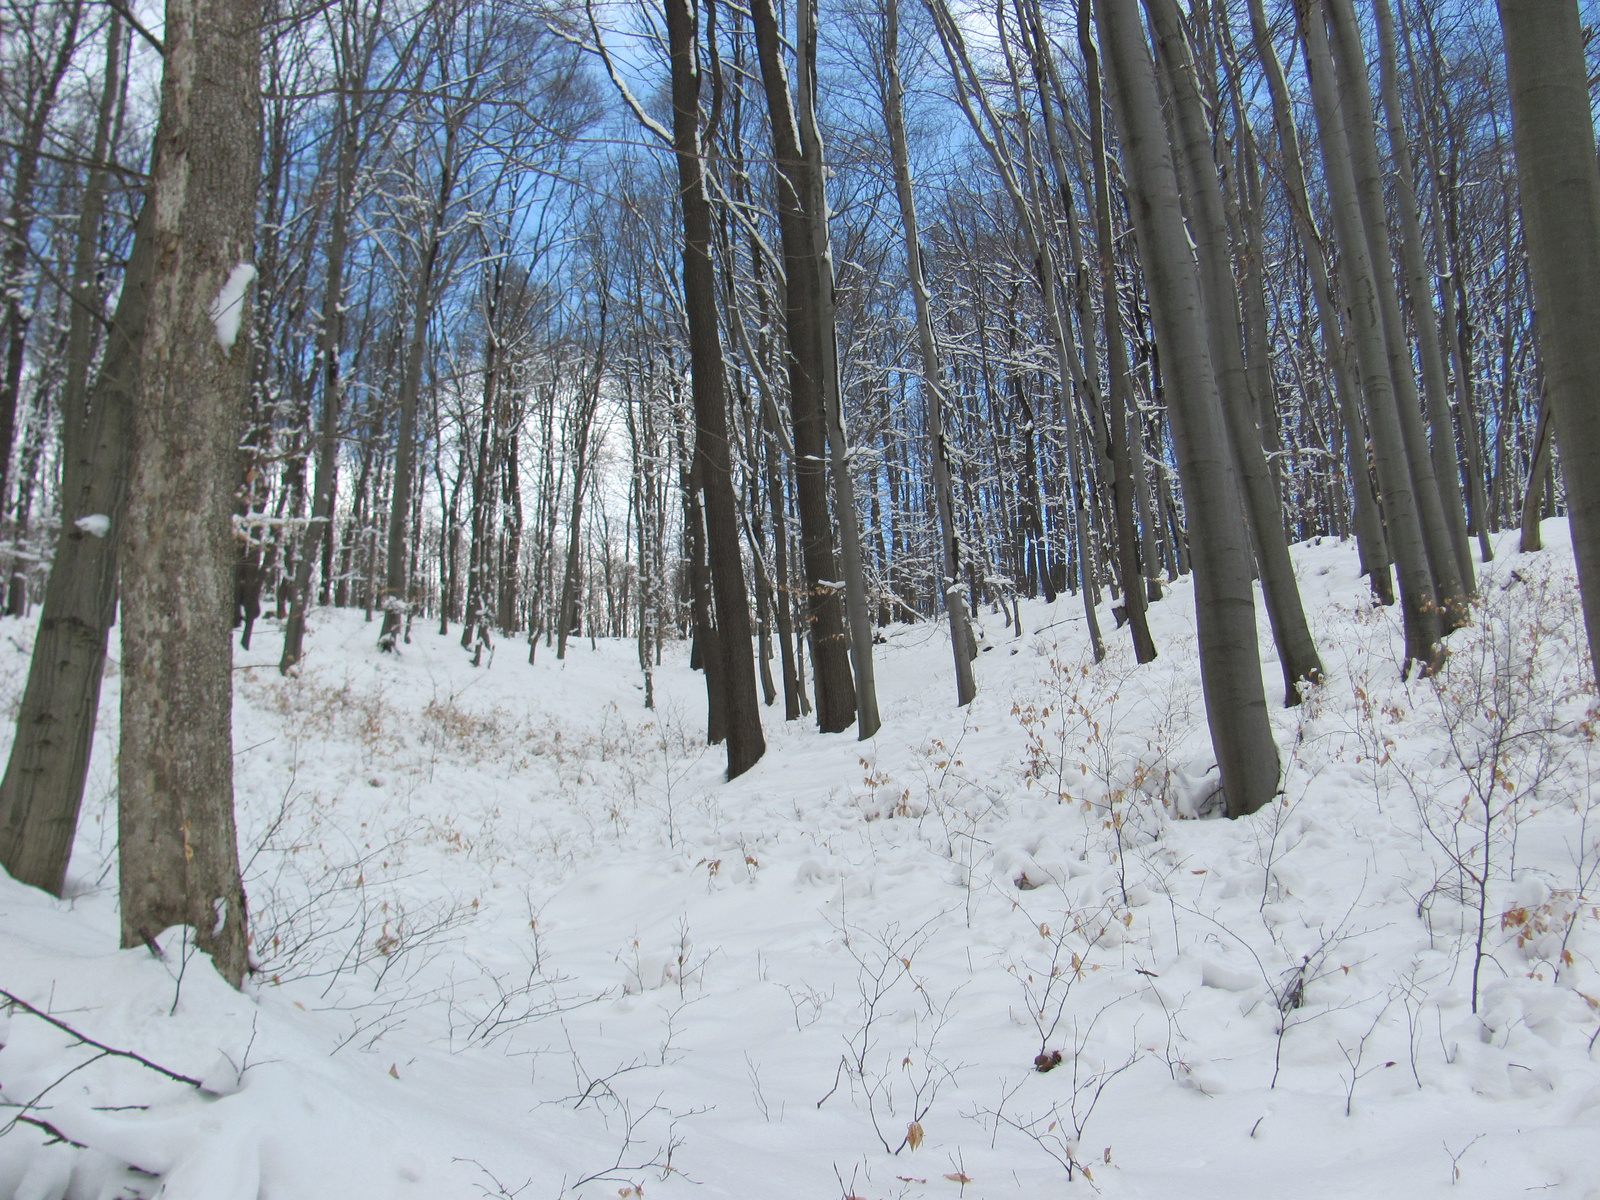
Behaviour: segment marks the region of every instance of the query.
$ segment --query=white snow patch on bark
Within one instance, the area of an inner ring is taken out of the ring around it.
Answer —
[[[96,538],[104,538],[109,532],[111,521],[107,514],[95,513],[77,519],[74,523],[78,529]]]
[[[219,345],[225,350],[231,350],[237,338],[243,312],[243,299],[247,289],[256,276],[256,269],[252,264],[240,263],[234,267],[225,283],[210,306],[209,313]]]

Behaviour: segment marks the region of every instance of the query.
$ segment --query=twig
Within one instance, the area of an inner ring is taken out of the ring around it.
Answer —
[[[8,991],[0,988],[0,997],[13,1006],[59,1029],[83,1044],[94,1048],[108,1055],[129,1059],[172,1080],[198,1088],[202,1086],[200,1081],[167,1068],[134,1052],[115,1048],[88,1037],[60,1020],[22,1000]]]

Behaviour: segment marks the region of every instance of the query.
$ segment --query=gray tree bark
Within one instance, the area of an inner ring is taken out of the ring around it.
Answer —
[[[822,141],[816,118],[816,0],[797,0],[798,127],[804,166],[801,201],[810,229],[817,278],[815,294],[822,358],[823,401],[827,420],[829,457],[836,520],[840,530],[841,569],[844,577],[851,661],[854,673],[858,738],[866,741],[881,727],[876,695],[871,616],[866,593],[864,566],[843,409],[834,293],[835,283]]]
[[[690,0],[665,0],[671,69],[673,117],[672,135],[684,232],[682,259],[684,302],[690,341],[692,399],[695,415],[695,472],[705,497],[706,546],[726,709],[728,778],[733,779],[753,767],[765,752],[753,655],[749,608],[740,549],[740,533],[734,492],[727,416],[726,381],[717,316],[716,284],[712,256],[712,212],[705,182],[699,105],[700,83],[697,22]]]
[[[1594,391],[1600,376],[1600,176],[1597,166],[1582,26],[1576,0],[1500,0],[1499,12],[1506,48],[1517,171],[1531,278],[1538,310],[1540,350],[1562,461],[1574,549],[1593,664],[1600,664],[1600,407]]]
[[[1314,4],[1304,15],[1302,27],[1325,174],[1340,257],[1341,282],[1371,430],[1387,539],[1399,581],[1407,665],[1416,661],[1429,671],[1438,662],[1443,628],[1406,455],[1373,268],[1355,183],[1323,17]]]
[[[174,924],[188,924],[224,978],[237,987],[247,970],[245,899],[240,879],[233,813],[231,622],[233,594],[232,485],[247,383],[255,192],[260,153],[260,6],[245,0],[168,0],[161,107],[150,192],[156,253],[140,362],[143,382],[133,421],[133,468],[129,482],[123,570],[122,721],[119,767],[119,863],[123,946],[137,946]]]
[[[1459,569],[1422,416],[1411,351],[1401,312],[1389,243],[1384,176],[1377,150],[1371,88],[1363,45],[1349,0],[1324,0],[1351,170],[1367,244],[1372,282],[1405,453],[1427,561],[1446,634],[1466,619],[1466,592]]]
[[[103,298],[95,279],[98,241],[110,173],[101,165],[109,152],[113,113],[120,92],[121,22],[113,16],[108,36],[106,73],[97,116],[93,167],[85,184],[77,233],[65,384],[62,395],[61,524],[9,760],[0,789],[0,863],[16,880],[62,894],[86,777],[105,667],[108,632],[116,611],[118,545],[122,535],[128,470],[129,424],[138,387],[138,361],[153,248],[150,203],[144,204],[97,381],[88,388],[93,324],[102,320]]]
[[[1414,166],[1400,98],[1395,34],[1388,0],[1373,0],[1380,56],[1380,90],[1394,164],[1393,187],[1401,229],[1402,261],[1422,372],[1423,390],[1431,435],[1431,460],[1450,543],[1462,587],[1468,595],[1475,590],[1475,578],[1460,479],[1460,466],[1440,344],[1438,318],[1433,305],[1432,288],[1426,263],[1414,179]]]
[[[1194,65],[1173,0],[1145,0],[1174,100],[1175,156],[1180,177],[1189,182],[1190,231],[1195,243],[1211,358],[1255,546],[1263,594],[1284,677],[1286,706],[1300,703],[1300,683],[1315,683],[1322,676],[1322,667],[1305,616],[1287,546],[1281,503],[1264,452],[1241,340],[1239,299],[1233,270],[1221,187],[1211,149],[1212,140]]]
[[[1348,446],[1358,560],[1379,603],[1386,605],[1394,603],[1394,591],[1382,520],[1367,461],[1367,430],[1358,403],[1331,285],[1325,247],[1312,215],[1298,133],[1282,68],[1272,41],[1261,0],[1249,0],[1254,41],[1269,89],[1287,191],[1311,274],[1321,337]]]
[[[784,306],[795,464],[796,506],[800,524],[800,546],[808,593],[803,607],[811,645],[818,726],[825,732],[841,732],[856,715],[857,698],[847,653],[843,590],[835,587],[838,571],[825,478],[829,418],[824,380],[833,328],[822,326],[819,259],[823,249],[813,244],[815,229],[806,210],[806,197],[818,191],[807,179],[810,166],[803,149],[783,55],[783,44],[772,0],[753,0],[750,7],[778,173],[776,203],[785,273]],[[854,517],[841,512],[840,521]]]
[[[1195,589],[1201,672],[1209,725],[1229,816],[1248,815],[1270,802],[1278,786],[1279,756],[1268,719],[1255,624],[1250,549],[1207,337],[1198,265],[1182,217],[1177,174],[1164,131],[1154,69],[1134,0],[1096,0],[1095,13],[1108,86],[1121,137],[1132,213],[1159,346],[1169,412],[1186,506]]]

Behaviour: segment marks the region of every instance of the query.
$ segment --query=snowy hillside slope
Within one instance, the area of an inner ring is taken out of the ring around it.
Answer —
[[[632,644],[574,642],[566,664],[506,642],[486,669],[420,621],[400,657],[380,656],[360,613],[314,613],[303,675],[280,679],[272,623],[235,659],[238,822],[260,974],[236,995],[173,928],[150,950],[117,950],[114,776],[116,688],[109,682],[66,902],[0,879],[0,988],[25,1003],[0,1021],[0,1196],[249,1200],[523,1197],[1177,1197],[1600,1197],[1600,816],[1592,686],[1564,523],[1549,522],[1544,552],[1520,556],[1509,534],[1481,576],[1484,601],[1438,680],[1401,680],[1399,613],[1370,607],[1351,544],[1300,545],[1294,559],[1328,678],[1299,708],[1273,710],[1285,771],[1280,802],[1246,820],[1202,819],[1214,777],[1197,671],[1191,589],[1181,580],[1150,613],[1160,658],[1139,668],[1104,614],[1110,657],[1088,663],[1079,601],[1022,605],[1022,635],[986,613],[976,703],[957,709],[942,625],[895,626],[877,651],[883,731],[867,744],[765,711],[768,756],[731,785],[703,740],[703,687],[677,646],[657,674],[658,712],[646,712]],[[0,698],[14,715],[32,627],[0,627]],[[1268,698],[1283,695],[1261,616]]]

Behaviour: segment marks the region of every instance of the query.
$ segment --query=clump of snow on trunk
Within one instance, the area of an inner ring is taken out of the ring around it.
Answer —
[[[256,276],[256,269],[252,264],[239,263],[233,269],[209,308],[209,316],[214,326],[217,341],[224,350],[231,350],[237,338],[243,312],[243,299],[247,289]]]

